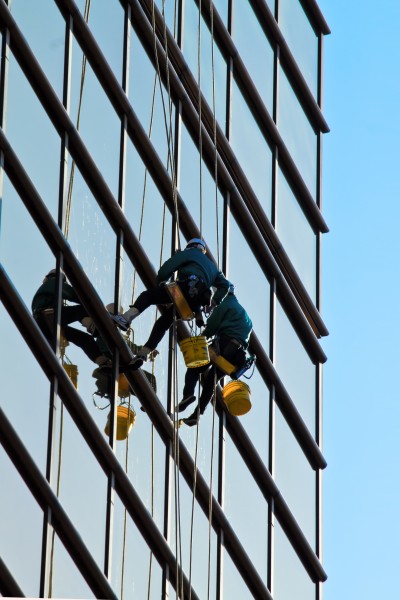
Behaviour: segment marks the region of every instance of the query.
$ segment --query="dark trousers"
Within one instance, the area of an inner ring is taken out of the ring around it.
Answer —
[[[61,311],[61,318],[60,323],[62,330],[62,334],[68,341],[81,348],[91,361],[95,362],[95,359],[102,355],[103,353],[93,337],[89,334],[69,326],[69,324],[74,322],[81,321],[84,317],[88,316],[87,311],[80,304],[72,306],[62,306]],[[53,325],[52,323],[53,315],[46,316],[41,311],[34,316],[42,332],[50,343],[52,343],[53,337]]]
[[[169,295],[164,285],[144,291],[140,294],[133,306],[141,313],[147,308],[152,305],[168,305],[163,314],[156,320],[149,337],[147,341],[144,345],[149,349],[154,350],[160,342],[173,322],[174,314],[174,308]],[[211,291],[206,287],[197,294],[194,298],[189,296],[189,285],[185,282],[180,282],[179,285],[182,292],[191,309],[196,313],[200,313],[202,308],[210,303]]]
[[[226,374],[214,365],[209,364],[204,366],[196,368],[188,368],[186,372],[183,393],[183,399],[195,394],[195,390],[201,375],[204,374],[202,382],[202,390],[199,401],[200,414],[203,414],[208,404],[211,400],[213,396],[215,387]],[[244,363],[246,356],[245,350],[234,345],[227,339],[222,337],[219,341],[219,353],[233,365],[239,367]]]

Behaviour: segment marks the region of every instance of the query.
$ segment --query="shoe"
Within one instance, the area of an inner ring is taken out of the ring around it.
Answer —
[[[196,396],[192,394],[182,399],[175,407],[175,412],[182,412],[191,404],[196,400]]]
[[[130,327],[130,323],[122,315],[116,314],[118,315],[110,315],[113,321],[115,322],[119,329],[120,329],[127,332]]]
[[[112,359],[109,357],[104,355],[100,355],[95,361],[99,368],[103,368],[103,367],[107,368],[111,368],[112,366]]]
[[[133,371],[135,371],[142,367],[143,363],[145,362],[146,358],[141,356],[137,356],[127,365],[126,370]]]
[[[94,336],[98,336],[98,332],[95,324],[91,317],[84,317],[81,321],[82,324],[86,329],[88,333]]]
[[[112,366],[103,365],[98,367],[93,371],[92,376],[93,378],[102,380],[106,378],[106,379],[111,381],[112,373]]]
[[[182,419],[183,423],[191,427],[197,425],[199,422],[200,417],[200,413],[198,409],[197,409],[187,418]]]

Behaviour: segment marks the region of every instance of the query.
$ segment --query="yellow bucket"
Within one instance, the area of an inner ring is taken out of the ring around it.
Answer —
[[[71,364],[64,364],[63,367],[76,389],[78,389],[78,369],[77,365]]]
[[[136,416],[136,413],[131,409],[126,406],[121,405],[117,407],[117,418],[116,435],[116,439],[120,441],[127,438],[131,429],[134,424]],[[109,413],[104,431],[108,437],[110,434],[110,413]]]
[[[190,337],[182,340],[179,345],[184,357],[185,363],[188,368],[194,368],[206,365],[210,362],[208,347],[206,337],[204,336],[198,336],[196,337]]]
[[[128,397],[131,393],[130,387],[127,379],[123,373],[119,373],[118,386],[118,395],[120,398],[124,398]]]
[[[236,380],[238,381],[230,381],[222,390],[222,397],[230,413],[235,416],[240,416],[245,414],[250,411],[251,407],[250,394],[250,388],[246,383]]]

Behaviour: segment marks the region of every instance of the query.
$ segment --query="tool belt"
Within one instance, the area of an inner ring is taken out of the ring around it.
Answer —
[[[197,299],[197,295],[198,296],[202,294],[210,288],[205,284],[204,280],[195,275],[189,275],[189,276],[177,279],[177,283],[179,284],[183,283],[187,289],[189,297],[192,299]]]

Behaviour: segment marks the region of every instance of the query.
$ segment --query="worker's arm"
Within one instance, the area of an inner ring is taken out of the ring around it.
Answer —
[[[183,251],[179,251],[174,255],[166,261],[164,263],[160,268],[157,275],[157,285],[165,281],[169,280],[173,273],[179,269],[186,262],[186,258]]]
[[[228,293],[229,287],[229,282],[225,277],[222,272],[218,272],[218,274],[214,280],[212,285],[217,288],[213,296],[212,300],[215,305],[219,305]]]

